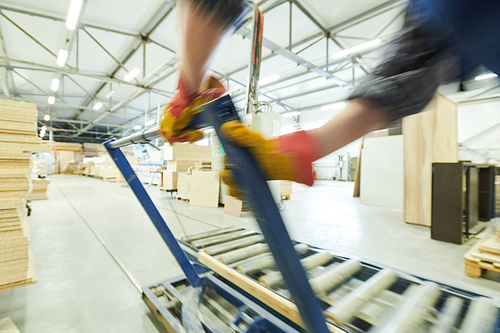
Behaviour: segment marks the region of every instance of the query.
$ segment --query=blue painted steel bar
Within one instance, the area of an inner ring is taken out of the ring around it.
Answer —
[[[114,139],[111,140],[104,143],[104,144],[114,162],[130,186],[132,190],[148,215],[179,264],[191,285],[196,287],[203,284],[203,280],[197,273],[193,265],[188,259],[179,244],[170,230],[137,176],[120,148],[115,149],[110,147]]]
[[[203,106],[204,111],[199,116],[205,118],[200,123],[208,123],[213,126],[226,153],[228,163],[232,166],[235,178],[239,187],[243,192],[250,205],[274,258],[294,301],[298,308],[305,326],[309,332],[320,333],[329,333],[320,305],[313,292],[303,268],[296,253],[279,211],[265,179],[252,155],[245,149],[234,144],[226,139],[220,130],[221,124],[234,120],[240,120],[229,96],[224,96]]]

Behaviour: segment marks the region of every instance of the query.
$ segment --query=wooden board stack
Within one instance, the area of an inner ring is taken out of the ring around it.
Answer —
[[[496,199],[495,207],[495,211],[498,213],[500,213],[500,175],[496,175],[495,178],[495,201]],[[499,169],[498,167],[497,170]]]
[[[488,234],[475,244],[464,256],[465,266],[465,271],[467,276],[475,278],[479,278],[485,270],[500,272],[500,237],[495,234]]]
[[[29,248],[29,235],[26,198],[30,191],[31,185],[29,175],[32,171],[30,152],[37,152],[45,150],[41,144],[41,140],[37,135],[36,119],[37,115],[37,110],[34,104],[16,101],[0,100],[0,245],[0,291],[16,288],[36,282],[36,276],[33,255]]]
[[[48,185],[50,184],[50,180],[48,179],[35,179],[33,180],[32,181],[32,189],[31,193],[28,194],[27,199],[31,201],[36,200],[43,200],[48,199],[47,193]]]

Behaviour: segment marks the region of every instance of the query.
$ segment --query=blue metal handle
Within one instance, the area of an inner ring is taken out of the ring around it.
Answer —
[[[294,248],[276,204],[275,203],[265,178],[253,157],[247,149],[238,146],[226,139],[221,130],[221,125],[229,121],[240,120],[229,96],[224,96],[203,106],[204,111],[199,116],[198,123],[208,123],[213,126],[226,153],[228,163],[233,166],[233,172],[239,188],[243,190],[245,198],[249,203],[270,249],[283,276],[285,282],[300,313],[305,326],[308,331],[316,333],[329,333],[322,311],[309,283],[306,275]]]

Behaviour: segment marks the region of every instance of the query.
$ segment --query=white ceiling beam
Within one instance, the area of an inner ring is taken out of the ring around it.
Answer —
[[[41,64],[33,62],[2,56],[0,56],[0,59],[3,59],[12,63],[18,63],[33,66],[33,68],[19,66],[13,65],[4,65],[0,64],[0,67],[8,67],[6,68],[33,70],[44,69],[51,72],[72,75],[101,82],[106,83],[114,83],[132,86],[150,91],[156,92],[160,92],[164,94],[172,94],[172,92],[167,91],[147,86],[139,83],[129,82],[122,80],[105,76],[101,76],[93,74],[86,73],[75,69],[69,69]]]

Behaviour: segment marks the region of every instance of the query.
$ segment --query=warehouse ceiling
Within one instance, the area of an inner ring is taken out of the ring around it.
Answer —
[[[132,132],[134,126],[156,123],[158,111],[173,97],[178,77],[179,35],[175,1],[145,0],[131,0],[111,1],[84,0],[76,30],[70,30],[65,26],[71,0],[38,1],[34,0],[1,0],[0,5],[0,81],[3,97],[36,103],[39,110],[39,126],[53,126],[55,141],[100,142],[114,136],[118,137]],[[330,105],[346,99],[356,83],[372,70],[381,59],[383,47],[401,27],[406,3],[399,0],[327,0],[259,0],[258,5],[265,14],[263,59],[261,70],[261,100],[268,101],[276,112],[287,112],[315,110],[335,110]],[[231,37],[221,49],[212,67],[215,75],[222,78],[237,105],[243,108],[250,52],[251,19],[244,27]],[[487,86],[458,98],[473,99],[499,95],[494,86]],[[371,48],[351,54],[343,55],[337,52],[378,39],[382,41]],[[61,68],[57,63],[60,48],[69,52],[66,63]],[[50,89],[54,78],[60,82],[55,92]],[[128,81],[127,74],[138,70],[137,75]],[[54,104],[49,104],[49,96],[55,96]],[[43,119],[46,115],[52,116],[48,122]]]

